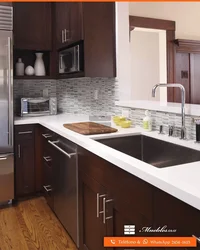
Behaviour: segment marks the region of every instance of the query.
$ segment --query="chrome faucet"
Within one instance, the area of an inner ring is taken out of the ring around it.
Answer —
[[[182,122],[181,131],[181,135],[180,139],[185,139],[186,132],[185,123],[185,89],[183,85],[177,83],[173,83],[171,84],[156,84],[152,89],[152,97],[155,97],[156,89],[159,87],[176,87],[180,88],[181,92],[181,108]]]

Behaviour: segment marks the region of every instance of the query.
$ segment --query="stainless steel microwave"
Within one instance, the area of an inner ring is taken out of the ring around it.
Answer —
[[[80,43],[78,44],[60,51],[59,54],[59,74],[67,74],[72,73],[79,72],[83,71],[82,60],[83,62],[83,54],[82,43]]]
[[[20,101],[20,115],[23,116],[32,116],[49,115],[53,115],[57,114],[57,98],[55,97],[46,98],[44,97],[37,97],[35,98],[21,98]]]

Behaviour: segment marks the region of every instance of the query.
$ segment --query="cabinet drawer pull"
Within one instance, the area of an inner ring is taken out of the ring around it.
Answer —
[[[28,134],[32,134],[34,132],[32,131],[21,131],[23,132],[18,132],[18,135]]]
[[[194,235],[191,236],[194,237],[196,239],[199,244],[200,244],[200,238],[199,238]]]
[[[72,158],[70,157],[77,154],[75,153],[68,153],[62,149],[58,146],[55,144],[60,142],[58,141],[51,141],[49,140],[48,142],[57,149],[69,158]]]
[[[53,161],[51,160],[53,159],[49,156],[46,156],[46,158],[44,155],[43,159],[47,162]]]
[[[19,143],[18,146],[18,158],[21,158],[21,147]]]
[[[64,30],[62,30],[62,42],[63,44],[65,40],[64,39]]]
[[[51,192],[52,190],[51,185],[46,185],[48,186],[43,186],[43,187],[46,191],[47,192]]]
[[[106,217],[106,203],[113,202],[113,199],[106,200],[106,198],[103,198],[103,222],[105,225],[106,221],[106,220],[114,218],[113,217],[113,216]]]
[[[49,134],[48,134],[43,134],[41,135],[45,138],[49,138],[53,136]]]
[[[99,205],[99,199],[105,197],[106,195],[107,194],[100,195],[98,192],[97,194],[97,218],[99,218],[100,213],[103,213],[103,211],[99,211],[99,207],[100,203]]]

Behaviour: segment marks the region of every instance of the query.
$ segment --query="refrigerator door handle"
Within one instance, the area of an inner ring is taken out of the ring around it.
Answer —
[[[0,157],[0,161],[3,160],[7,160],[7,157]]]
[[[3,160],[7,160],[8,158],[8,157],[13,155],[13,153],[8,153],[10,154],[4,154],[0,155],[0,161]]]
[[[13,116],[12,99],[12,91],[11,74],[11,42],[11,37],[8,37],[8,119],[8,142],[9,146],[13,147],[13,127],[12,129],[13,123]]]

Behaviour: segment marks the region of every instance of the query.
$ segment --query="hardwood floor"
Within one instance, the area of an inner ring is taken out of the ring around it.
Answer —
[[[42,197],[37,198],[21,202],[16,206],[5,208],[0,209],[0,250],[34,250],[38,249],[43,250],[77,250],[75,245],[62,226],[54,214],[51,210],[46,203],[45,199]]]

